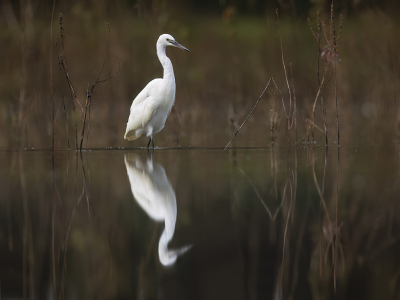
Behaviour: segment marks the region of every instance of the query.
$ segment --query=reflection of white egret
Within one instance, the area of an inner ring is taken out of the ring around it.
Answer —
[[[133,196],[145,212],[153,219],[157,221],[165,221],[165,228],[160,238],[158,250],[160,262],[166,266],[174,264],[178,256],[189,250],[191,246],[186,246],[177,250],[168,250],[168,242],[172,239],[175,229],[177,214],[177,207],[175,193],[167,177],[164,169],[161,165],[153,163],[152,159],[147,160],[147,164],[143,164],[137,155],[131,154],[125,155],[125,162]]]
[[[164,74],[162,79],[158,78],[153,80],[137,95],[132,104],[124,138],[130,141],[134,140],[144,134],[150,138],[147,149],[152,141],[154,149],[153,135],[164,129],[166,119],[170,112],[174,103],[176,87],[174,73],[172,64],[170,60],[166,55],[166,47],[169,46],[177,47],[190,52],[188,49],[181,45],[169,34],[164,34],[159,37],[156,45],[157,49],[157,55],[164,69]]]

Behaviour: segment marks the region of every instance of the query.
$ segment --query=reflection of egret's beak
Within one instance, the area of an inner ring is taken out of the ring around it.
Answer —
[[[170,41],[170,43],[174,46],[183,50],[185,50],[189,52],[191,52],[191,51],[177,42],[175,41]]]

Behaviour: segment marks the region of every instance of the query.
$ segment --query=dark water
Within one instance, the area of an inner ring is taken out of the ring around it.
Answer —
[[[54,156],[49,152],[0,152],[0,273],[2,298],[73,299],[400,299],[400,151],[395,148],[343,148],[339,151],[331,147],[327,152],[323,149],[290,149],[194,150],[156,150],[153,156],[144,151],[88,151],[80,155],[75,152],[59,151]]]

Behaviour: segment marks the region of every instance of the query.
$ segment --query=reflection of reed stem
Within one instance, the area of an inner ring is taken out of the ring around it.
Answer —
[[[298,266],[300,259],[300,254],[302,243],[303,238],[305,230],[307,218],[308,218],[308,205],[310,198],[308,196],[305,208],[304,216],[302,221],[298,235],[298,239],[297,239],[295,255],[293,265],[293,277],[289,299],[294,299],[294,294],[299,272],[298,271]],[[295,211],[295,207],[293,207],[293,211]]]
[[[338,203],[339,187],[339,183],[340,157],[340,149],[338,146],[337,159],[337,170],[336,191],[335,208],[336,226],[334,244],[334,254],[335,252],[334,259],[334,283],[335,293],[336,291],[336,286],[337,266],[337,248],[338,240],[337,236],[338,232]]]
[[[286,242],[288,227],[289,220],[290,218],[293,200],[292,197],[292,184],[290,178],[289,180],[290,190],[291,195],[290,197],[291,199],[287,217],[286,219],[286,223],[284,232],[284,236],[282,254],[281,273],[281,282],[283,282],[283,270],[285,255]],[[285,190],[286,190],[287,183],[286,181]],[[286,193],[284,193],[283,198],[285,194]]]
[[[34,287],[34,260],[33,245],[32,228],[29,214],[28,201],[27,191],[26,184],[22,153],[19,153],[19,165],[21,188],[22,195],[23,213],[24,224],[23,227],[23,297],[26,298],[27,294],[28,284],[29,280],[29,289],[30,299],[34,299],[35,292]],[[28,278],[26,277],[29,272]]]
[[[55,199],[56,195],[55,171],[55,156],[53,151],[52,160],[52,179],[53,183],[52,200],[53,207],[52,208],[52,217],[51,224],[52,222],[51,229],[51,254],[52,252],[51,259],[52,270],[53,284],[53,294],[56,290],[56,282],[55,251],[55,213],[56,203]]]
[[[257,196],[266,210],[271,219],[275,219],[274,218],[268,207],[265,203],[255,186],[254,186],[252,182],[240,167],[238,166],[239,171],[244,175],[248,182],[252,187]]]
[[[11,253],[13,251],[14,245],[12,229],[12,225],[11,210],[11,197],[8,197],[7,203],[7,222],[8,240],[8,249]]]
[[[277,182],[277,173],[276,168],[277,170],[277,164],[275,154],[275,150],[273,147],[271,150],[271,175],[274,176],[274,182],[275,198],[278,199]]]
[[[56,289],[56,273],[55,254],[55,201],[53,198],[52,222],[52,233],[51,231],[52,237],[51,245],[52,249],[52,268],[53,286],[53,290],[55,293]]]
[[[320,196],[320,200],[323,206],[328,222],[329,226],[329,230],[331,231],[333,227],[325,201],[323,194],[319,186],[318,181],[316,176],[315,167],[315,161],[314,150],[312,150],[312,169],[314,181],[316,187],[319,195]],[[325,161],[324,170],[324,175],[325,173],[326,163],[326,159]],[[321,243],[321,252],[322,250],[322,241]],[[321,259],[320,261],[320,269],[321,267]],[[323,181],[325,181],[325,177],[324,176]],[[320,260],[322,256],[321,254],[320,258]],[[322,236],[321,234],[321,238],[322,240]],[[320,271],[322,271],[321,268]],[[325,154],[326,156],[326,151]]]
[[[84,190],[87,202],[87,205],[89,217],[90,217],[90,201],[91,203],[90,194],[88,189],[88,185],[87,182],[85,169],[83,159],[82,153],[80,150],[80,155],[82,167],[83,181]]]
[[[71,217],[69,221],[68,227],[65,238],[65,243],[63,259],[63,267],[61,277],[60,287],[59,298],[60,300],[65,298],[64,297],[65,284],[67,273],[67,251],[68,247],[69,235],[73,218],[75,214],[77,205],[79,205],[80,202],[86,190],[82,189],[82,192],[72,212]]]

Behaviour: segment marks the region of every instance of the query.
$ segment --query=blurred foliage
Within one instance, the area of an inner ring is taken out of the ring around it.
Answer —
[[[56,1],[51,38],[50,31],[52,1],[24,1],[16,2],[5,0],[1,3],[0,26],[0,65],[3,71],[0,80],[0,149],[27,147],[51,148],[53,99],[55,115],[55,144],[57,148],[75,147],[75,122],[80,135],[81,115],[79,106],[74,114],[69,90],[64,74],[58,70],[58,53],[65,55],[70,77],[79,100],[84,105],[87,89],[97,78],[105,55],[108,36],[105,21],[111,26],[110,46],[105,67],[104,78],[120,68],[116,77],[101,86],[93,101],[91,112],[88,147],[141,146],[146,141],[124,142],[123,136],[131,102],[138,93],[151,79],[162,76],[161,67],[157,59],[154,46],[159,34],[167,32],[191,50],[191,54],[179,52],[176,48],[166,50],[174,65],[177,85],[177,98],[164,130],[155,137],[157,146],[223,146],[232,134],[231,119],[240,124],[251,109],[269,78],[273,75],[288,104],[288,94],[282,66],[278,29],[281,34],[286,65],[292,64],[293,78],[288,79],[295,84],[297,100],[297,136],[299,142],[307,141],[307,125],[304,120],[310,117],[313,100],[318,89],[317,71],[318,49],[305,19],[309,16],[314,25],[318,9],[325,24],[329,24],[329,1],[286,1],[272,2],[248,1]],[[398,1],[361,1],[335,2],[336,22],[341,12],[344,16],[339,51],[341,62],[337,67],[337,82],[339,109],[344,144],[361,143],[365,144],[390,143],[400,138],[399,86],[400,76],[400,57]],[[271,108],[281,121],[276,127],[277,143],[283,145],[287,140],[284,114],[278,92],[272,88],[267,92],[256,111],[237,138],[238,145],[253,146],[269,146],[269,119]],[[321,92],[327,104],[327,118],[329,141],[336,141],[333,75],[330,69],[328,83]],[[58,21],[59,12],[64,14],[65,51],[61,50],[60,31]],[[321,107],[318,103],[316,122],[323,129]],[[280,8],[281,23],[278,28],[275,9]],[[317,133],[316,140],[324,143],[323,135]],[[294,129],[291,133],[294,142]]]
[[[237,12],[242,15],[262,15],[268,12],[274,13],[277,7],[284,11],[288,11],[295,16],[305,16],[317,9],[323,11],[330,12],[331,1],[327,0],[275,0],[271,1],[259,0],[119,0],[115,1],[75,0],[68,1],[62,0],[55,3],[58,6],[66,5],[71,7],[77,5],[85,7],[95,8],[96,13],[107,14],[117,13],[120,8],[136,11],[139,14],[153,13],[158,10],[165,10],[191,13],[202,14],[220,14],[228,7],[234,7]],[[389,13],[395,13],[400,7],[398,0],[342,0],[333,2],[337,10],[350,13],[358,13],[367,9],[376,9],[383,10]],[[20,10],[21,5],[31,4],[35,12],[43,13],[51,11],[53,0],[40,0],[32,1],[24,0],[22,1],[10,1],[16,12]]]

